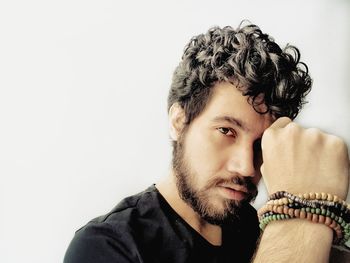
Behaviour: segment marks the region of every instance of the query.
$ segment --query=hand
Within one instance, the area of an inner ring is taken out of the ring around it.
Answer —
[[[345,199],[347,195],[349,175],[349,159],[346,144],[336,136],[327,134],[313,128],[305,129],[293,122],[289,118],[283,117],[276,120],[264,133],[262,139],[263,164],[261,168],[262,175],[266,185],[269,194],[283,190],[294,194],[316,192],[323,192],[336,195],[340,198]]]

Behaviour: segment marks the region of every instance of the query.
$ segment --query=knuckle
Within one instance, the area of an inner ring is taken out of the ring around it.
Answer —
[[[321,130],[317,128],[310,128],[306,129],[307,132],[312,135],[318,135],[322,134]]]
[[[282,120],[286,120],[291,122],[292,121],[291,118],[285,116],[281,117]]]
[[[334,135],[328,135],[328,139],[329,143],[333,148],[341,151],[345,151],[346,150],[347,152],[347,146],[345,142],[340,138]]]
[[[309,128],[305,130],[305,133],[307,137],[307,139],[313,142],[316,141],[316,142],[320,141],[325,134],[319,129],[317,128]]]
[[[280,116],[279,121],[285,123],[283,122],[287,123],[291,123],[292,121],[289,117],[284,116],[282,117],[281,118]]]
[[[293,122],[289,123],[286,127],[286,131],[289,135],[294,136],[300,132],[301,128],[299,125]]]
[[[297,129],[301,127],[297,124],[298,123],[293,122],[290,122],[287,126],[287,128],[292,129]]]

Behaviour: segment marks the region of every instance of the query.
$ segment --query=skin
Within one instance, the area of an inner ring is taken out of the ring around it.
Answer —
[[[287,118],[279,118],[264,134],[262,140],[263,155],[264,163],[261,170],[269,194],[282,190],[294,193],[324,192],[335,195],[344,200],[348,191],[349,179],[349,158],[346,144],[340,138],[325,133],[315,128],[305,129],[301,127]],[[261,238],[254,262],[297,262],[318,263],[329,262],[329,255],[332,242],[333,234],[330,228],[323,224],[316,224],[306,220],[295,219],[269,223]]]
[[[240,201],[246,198],[247,189],[237,184],[228,182],[236,177],[247,178],[256,185],[261,178],[259,161],[254,153],[255,145],[260,139],[263,133],[272,123],[272,117],[267,114],[260,114],[256,112],[237,88],[230,83],[225,82],[214,85],[211,99],[201,114],[193,120],[186,131],[186,135],[184,140],[185,150],[184,156],[188,167],[190,171],[192,187],[197,191],[201,191],[208,201],[207,205],[216,213],[221,213],[225,208],[224,203],[228,200]],[[156,186],[162,195],[180,216],[199,233],[211,243],[215,245],[221,245],[221,227],[209,223],[204,220],[185,202],[180,198],[173,169],[167,178]],[[170,125],[170,134],[173,140],[178,140],[184,126],[185,116],[182,108],[175,104],[171,108],[169,113]],[[210,184],[214,182],[222,182],[218,184]],[[238,120],[239,124],[233,120]]]

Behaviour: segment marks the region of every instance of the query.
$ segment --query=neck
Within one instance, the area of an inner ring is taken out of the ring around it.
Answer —
[[[210,224],[201,218],[198,213],[193,210],[186,202],[181,199],[176,184],[175,180],[175,176],[172,171],[168,176],[158,183],[157,182],[156,187],[161,194],[166,200],[173,209],[195,230],[202,236],[210,243],[217,246],[221,244],[222,238],[221,231],[221,227],[216,225]]]

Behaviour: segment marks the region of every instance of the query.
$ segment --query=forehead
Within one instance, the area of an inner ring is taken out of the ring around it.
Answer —
[[[238,121],[236,124],[246,131],[250,131],[254,133],[261,133],[272,124],[273,118],[270,113],[262,114],[255,111],[253,107],[248,101],[248,97],[242,95],[242,92],[237,89],[234,85],[228,82],[221,82],[216,84],[213,88],[211,97],[204,110],[198,117],[199,121],[209,122],[228,121],[230,118]],[[264,112],[267,106],[263,104],[257,107],[257,110]]]

